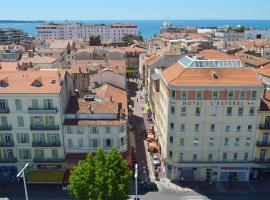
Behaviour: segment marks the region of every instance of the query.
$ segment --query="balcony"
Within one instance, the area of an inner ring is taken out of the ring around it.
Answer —
[[[175,161],[179,163],[195,164],[201,164],[214,163],[212,164],[217,163],[251,163],[254,161],[248,160],[186,160],[178,159],[180,160]],[[163,160],[168,160],[168,162],[171,162],[171,159],[165,159]]]
[[[32,147],[60,147],[61,145],[60,141],[56,142],[47,142],[33,141],[32,143]]]
[[[266,124],[260,123],[259,125],[259,129],[269,129],[270,131],[270,124]]]
[[[10,113],[10,109],[8,108],[4,108],[6,109],[0,109],[0,113],[2,114],[6,113]]]
[[[30,130],[59,130],[59,125],[30,125]]]
[[[0,130],[12,130],[12,125],[0,125]]]
[[[37,108],[29,107],[28,110],[29,113],[36,114],[44,114],[49,113],[47,114],[57,113],[58,111],[58,109],[56,108]]]
[[[270,164],[270,159],[255,159],[254,162],[258,164]]]
[[[17,161],[17,159],[15,158],[0,158],[0,163],[16,163]]]
[[[35,163],[63,163],[64,161],[64,159],[59,159],[61,158],[56,159],[52,159],[40,158],[34,158],[33,161]]]
[[[260,147],[270,147],[270,142],[267,142],[257,141],[257,146]]]
[[[14,147],[14,142],[13,141],[11,142],[0,142],[0,147]]]

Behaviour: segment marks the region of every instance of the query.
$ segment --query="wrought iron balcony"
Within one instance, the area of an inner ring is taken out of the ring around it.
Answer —
[[[270,147],[270,142],[267,142],[257,141],[257,146],[260,147]]]
[[[32,143],[32,147],[60,147],[61,145],[60,141],[54,142],[47,142],[33,141]]]
[[[0,109],[0,112],[1,114],[6,113],[10,113],[10,109],[8,108],[4,108],[6,109]]]
[[[32,114],[41,113],[57,113],[58,111],[58,109],[56,108],[37,108],[29,107],[28,110],[29,113],[34,113]]]
[[[30,130],[59,130],[59,125],[30,125]]]
[[[270,129],[270,124],[266,124],[260,123],[259,126],[260,129]]]
[[[0,163],[16,163],[17,162],[17,158],[0,158]]]
[[[12,141],[10,142],[0,142],[0,147],[14,147],[14,142]]]
[[[41,158],[35,157],[33,160],[34,163],[63,163],[64,161],[64,159],[59,159],[61,158],[57,159],[50,158],[50,159],[45,158]]]
[[[270,164],[270,159],[255,159],[254,162],[260,164]]]
[[[0,125],[0,130],[12,130],[12,125]]]

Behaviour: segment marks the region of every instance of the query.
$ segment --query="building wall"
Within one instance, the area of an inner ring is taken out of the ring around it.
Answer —
[[[203,177],[204,162],[208,164],[208,168],[212,169],[212,179],[223,179],[224,174],[229,174],[228,169],[223,167],[230,166],[232,170],[238,171],[244,170],[241,180],[248,180],[248,169],[236,167],[251,167],[254,157],[254,150],[256,134],[257,116],[257,110],[259,109],[260,97],[263,88],[255,88],[245,87],[231,88],[227,87],[217,88],[213,87],[207,88],[186,88],[182,87],[176,88],[168,86],[161,82],[160,93],[157,104],[156,109],[156,116],[161,117],[161,120],[157,120],[157,130],[160,131],[161,150],[163,158],[167,167],[167,176],[172,179],[179,179],[178,167],[180,171],[184,168],[195,168],[193,180],[201,180]],[[234,91],[236,95],[233,100],[226,100],[226,95],[227,91]],[[212,95],[211,91],[219,91],[219,100],[211,100]],[[239,89],[246,91],[245,100],[239,100]],[[257,91],[257,95],[256,100],[250,100],[250,91]],[[187,100],[181,100],[181,91],[188,91]],[[202,100],[195,100],[197,90],[202,92]],[[227,107],[232,107],[232,116],[226,116]],[[244,107],[243,116],[238,116],[238,107]],[[254,106],[254,115],[249,117],[249,108]],[[181,111],[182,107],[186,107],[186,116],[182,116]],[[195,116],[196,107],[200,108],[200,116]],[[172,93],[172,89],[176,91],[175,98],[169,98]],[[223,153],[227,153],[227,160],[223,160]],[[209,130],[212,124],[215,124],[214,131]],[[199,124],[199,130],[195,131],[195,124]],[[212,116],[213,109],[217,109],[215,116]],[[193,161],[193,153],[196,153],[197,158]],[[171,106],[174,106],[174,114],[171,113]],[[228,145],[224,145],[226,137],[228,140]],[[237,160],[233,159],[235,153],[237,153]],[[207,159],[210,153],[213,160]],[[248,153],[248,157],[244,160],[245,153]],[[183,161],[180,157],[180,153],[183,153]],[[241,125],[240,130],[237,130],[237,125]],[[184,126],[184,131],[181,131],[181,126]],[[171,123],[173,123],[173,128],[171,128]],[[248,130],[250,124],[252,128]],[[184,144],[181,144],[181,139]],[[240,164],[243,162],[247,164]],[[222,177],[220,174],[222,171]]]
[[[250,30],[245,30],[244,35],[245,39],[265,39],[270,38],[270,29],[252,29]],[[260,37],[260,38],[257,37],[261,36]]]

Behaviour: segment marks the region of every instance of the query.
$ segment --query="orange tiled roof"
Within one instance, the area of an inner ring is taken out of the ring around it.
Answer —
[[[270,77],[270,64],[268,64],[263,67],[256,68],[256,70],[259,74]]]
[[[172,85],[179,86],[261,86],[261,83],[256,74],[255,69],[246,67],[232,68],[184,68],[180,63],[176,63],[162,72],[162,76],[166,82]],[[214,73],[218,77],[216,78],[214,77]]]
[[[256,67],[259,67],[267,64],[270,63],[270,60],[266,58],[262,57],[258,57],[247,53],[246,54],[244,50],[242,51],[237,52],[233,55],[238,59],[242,61],[240,62],[247,63]]]
[[[43,70],[41,71],[1,71],[0,76],[0,81],[6,79],[7,79],[8,85],[7,87],[0,87],[0,93],[3,94],[19,94],[17,93],[26,94],[33,94],[31,93],[41,94],[60,93],[61,90],[61,86],[58,82],[59,76],[60,74],[60,79],[63,80],[66,72],[64,71],[59,72],[55,70]],[[37,81],[38,79],[42,84],[42,86],[38,87],[32,86],[33,82]],[[51,83],[54,82],[55,79],[55,83]]]
[[[0,62],[0,71],[17,71],[18,63],[16,62]]]
[[[198,55],[196,56],[202,57],[206,59],[221,60],[235,60],[236,58],[222,51],[220,51],[212,49],[208,49],[206,50],[201,51],[195,55]]]

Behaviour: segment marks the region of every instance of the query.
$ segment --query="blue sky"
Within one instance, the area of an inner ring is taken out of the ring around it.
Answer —
[[[135,19],[159,19],[163,20],[182,19],[270,19],[270,0],[45,0],[41,1],[37,0],[7,0],[0,3],[0,19],[10,19],[33,20],[41,19],[48,20],[73,20],[95,20],[99,19],[103,20],[110,19],[126,20]]]

